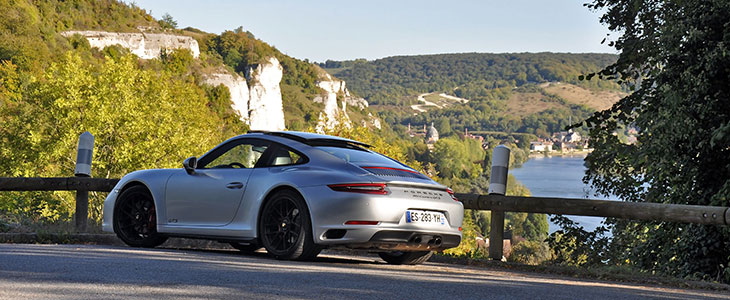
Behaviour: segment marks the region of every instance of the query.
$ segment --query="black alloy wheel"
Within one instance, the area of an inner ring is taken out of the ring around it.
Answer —
[[[276,193],[265,203],[260,217],[259,228],[260,238],[263,245],[266,249],[268,253],[278,259],[299,260],[310,260],[317,256],[321,250],[320,246],[314,244],[313,240],[310,217],[306,204],[300,195],[294,191],[284,190]]]
[[[385,261],[390,264],[399,265],[413,265],[420,264],[428,260],[432,256],[433,252],[431,251],[421,251],[407,252],[396,251],[392,252],[378,252],[379,256]]]
[[[128,245],[134,247],[146,247],[150,248],[158,246],[166,241],[167,237],[157,232],[156,227],[157,223],[156,216],[156,211],[154,201],[146,187],[138,185],[124,190],[118,198],[114,216],[114,230],[119,238]]]

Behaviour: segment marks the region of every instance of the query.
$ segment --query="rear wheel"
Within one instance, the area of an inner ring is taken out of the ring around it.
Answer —
[[[154,201],[146,187],[138,185],[129,188],[123,191],[118,199],[114,214],[114,229],[120,239],[129,246],[136,247],[147,247],[149,248],[158,246],[166,241],[167,237],[157,232],[156,229],[157,222],[156,217],[156,211]]]
[[[322,248],[314,243],[313,238],[310,217],[307,207],[303,199],[298,193],[288,190],[283,190],[274,194],[264,205],[259,223],[260,240],[269,254],[278,259],[297,260],[309,260],[315,258]]]
[[[385,261],[390,264],[401,265],[413,265],[420,264],[428,260],[432,256],[433,252],[429,251],[405,252],[396,251],[394,252],[378,252],[379,256]]]

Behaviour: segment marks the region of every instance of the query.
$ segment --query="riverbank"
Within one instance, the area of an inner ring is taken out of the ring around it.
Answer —
[[[584,151],[579,151],[565,152],[555,151],[547,153],[541,152],[531,152],[528,156],[528,158],[549,157],[586,157],[586,156],[593,151],[590,150],[582,150]]]

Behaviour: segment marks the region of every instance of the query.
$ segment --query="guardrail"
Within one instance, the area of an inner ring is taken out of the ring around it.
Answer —
[[[77,232],[86,232],[88,220],[88,191],[110,192],[120,179],[113,179],[82,177],[22,177],[18,178],[0,177],[0,191],[56,191],[61,190],[76,191],[75,204],[75,226]]]
[[[91,191],[110,192],[120,179],[90,178],[92,177],[22,177],[18,178],[4,177],[0,177],[0,191],[56,191],[60,190],[77,191]]]
[[[730,225],[730,208],[726,207],[630,202],[605,200],[540,197],[505,196],[496,194],[486,195],[466,194],[456,193],[456,197],[463,202],[466,209],[481,210],[488,210],[492,212],[490,227],[489,246],[489,258],[500,260],[503,254],[504,212],[515,212],[538,213],[585,216],[610,217],[624,219],[659,221],[713,225]]]
[[[490,195],[460,194],[454,194],[463,204],[466,209],[514,212],[539,213],[585,216],[608,217],[637,220],[645,220],[716,225],[730,225],[730,208],[715,206],[685,205],[615,201],[609,200],[579,199],[544,197],[533,197]]]

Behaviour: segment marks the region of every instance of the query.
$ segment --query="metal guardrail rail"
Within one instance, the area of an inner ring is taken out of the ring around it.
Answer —
[[[64,190],[75,191],[82,190],[89,191],[110,192],[120,179],[108,179],[102,178],[80,177],[22,177],[18,178],[10,177],[0,177],[0,191],[51,191]]]
[[[585,216],[609,217],[625,219],[644,220],[702,224],[711,225],[730,225],[730,207],[649,203],[629,202],[605,200],[544,197],[533,197],[490,195],[462,194],[457,193],[455,196],[464,203],[466,209],[515,212],[540,213]]]

